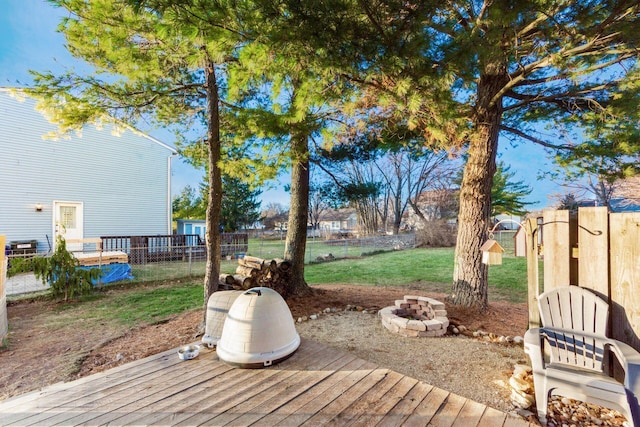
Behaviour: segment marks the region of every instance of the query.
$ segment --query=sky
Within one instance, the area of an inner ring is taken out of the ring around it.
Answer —
[[[64,15],[64,11],[54,7],[44,0],[0,0],[0,86],[15,87],[29,85],[32,81],[29,70],[61,72],[66,67],[82,67],[81,63],[66,51],[64,36],[56,31],[56,27]],[[550,182],[538,180],[539,171],[545,168],[550,162],[541,148],[531,144],[524,144],[513,148],[506,140],[500,140],[499,159],[511,167],[515,180],[524,182],[534,189],[526,199],[530,204],[529,209],[540,209],[555,203],[548,197],[559,192],[557,186]],[[179,159],[173,161],[172,188],[172,195],[176,195],[187,185],[197,188],[202,179],[203,173],[194,169]],[[284,175],[280,180],[272,184],[272,189],[264,190],[260,198],[263,208],[270,203],[289,204],[289,194],[283,190],[289,175]],[[169,145],[175,146],[175,141],[170,133],[155,130],[150,135]]]

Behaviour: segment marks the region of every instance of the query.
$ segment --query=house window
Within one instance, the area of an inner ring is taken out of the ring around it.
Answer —
[[[76,206],[60,206],[60,222],[62,226],[66,229],[76,229]]]
[[[331,226],[332,229],[340,229],[340,222],[338,221],[332,221]]]

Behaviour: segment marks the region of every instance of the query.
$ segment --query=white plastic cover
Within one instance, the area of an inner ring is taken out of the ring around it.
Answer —
[[[242,294],[242,291],[219,291],[212,293],[208,300],[205,327],[205,334],[202,339],[202,342],[209,347],[213,347],[218,344],[219,339],[220,339],[227,314],[231,306],[238,296]]]
[[[274,290],[265,287],[251,288],[237,297],[228,312],[217,348],[218,357],[228,363],[245,367],[258,367],[269,366],[287,358],[299,347],[300,338],[295,328],[294,320],[284,299]]]

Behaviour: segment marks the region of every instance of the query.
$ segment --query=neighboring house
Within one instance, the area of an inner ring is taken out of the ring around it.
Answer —
[[[616,213],[627,212],[640,212],[640,201],[637,197],[633,199],[613,198],[610,201],[611,211]]]
[[[56,126],[48,122],[35,108],[35,100],[20,95],[14,96],[15,90],[0,88],[0,181],[2,185],[0,196],[0,234],[5,234],[8,241],[36,241],[38,251],[51,251],[57,234],[64,233],[67,239],[75,239],[110,236],[171,234],[171,199],[170,192],[171,160],[177,153],[175,149],[153,138],[128,128],[116,134],[112,125],[100,130],[93,126],[86,126],[80,135],[75,134],[60,140],[43,139],[43,135],[56,130]]]
[[[320,232],[328,234],[341,233],[356,233],[358,228],[358,218],[355,209],[346,208],[348,209],[339,209],[335,210],[331,209],[322,212],[318,220],[318,227]]]
[[[421,213],[426,221],[446,220],[451,226],[455,227],[457,214],[457,190],[453,189],[441,189],[439,190],[428,190],[421,193],[418,198],[416,204]],[[421,229],[425,227],[424,221],[417,215],[412,207],[408,206],[403,215],[403,221],[402,228],[409,229]]]

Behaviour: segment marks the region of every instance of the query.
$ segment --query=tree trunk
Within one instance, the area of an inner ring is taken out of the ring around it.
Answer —
[[[307,232],[309,189],[309,177],[308,144],[306,135],[293,135],[291,141],[292,168],[291,179],[291,198],[284,257],[291,263],[290,275],[291,281],[287,285],[287,295],[309,295],[311,291],[304,279],[304,262]]]
[[[206,309],[209,297],[214,292],[218,290],[220,266],[220,258],[221,238],[219,229],[222,192],[221,172],[219,166],[221,155],[219,108],[219,98],[218,87],[216,79],[215,64],[209,60],[205,67],[205,73],[209,120],[207,134],[208,164],[208,175],[209,189],[206,216],[206,240],[207,250],[206,267],[204,281],[204,299],[203,326],[206,319]]]
[[[491,100],[505,84],[508,78],[505,67],[490,63],[481,77],[478,87],[478,101],[474,117],[475,133],[470,143],[460,191],[460,203],[458,221],[458,229],[452,290],[448,301],[454,304],[470,307],[474,306],[485,311],[488,306],[488,266],[482,263],[482,254],[480,248],[487,239],[490,225],[492,180],[496,169],[496,158],[499,128],[503,112],[501,99],[491,104]]]

